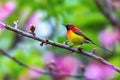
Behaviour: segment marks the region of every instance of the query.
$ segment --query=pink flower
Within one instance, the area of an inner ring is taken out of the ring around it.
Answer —
[[[49,71],[51,71],[57,75],[55,76],[51,76],[53,80],[64,80],[68,77],[66,76],[62,76],[65,74],[74,75],[76,74],[78,69],[79,69],[81,64],[79,60],[76,58],[70,55],[58,56],[59,55],[55,56],[51,53],[47,53],[46,55],[45,53],[44,60],[46,64],[47,62],[46,67],[48,70]],[[63,75],[61,75],[62,73]]]
[[[52,52],[48,52],[43,55],[43,59],[45,62],[45,64],[49,64],[49,63],[53,62],[55,57]]]
[[[117,26],[114,30],[115,34],[115,39],[119,41],[120,41],[120,28],[118,27]]]
[[[7,2],[6,2],[1,5],[3,6],[0,6],[0,21],[4,21],[5,17],[6,18],[15,10],[16,6],[15,2],[9,2],[11,1]]]
[[[29,30],[29,28],[31,24],[36,25],[37,23],[41,23],[42,15],[41,16],[40,12],[34,12],[31,16],[27,21],[25,25],[25,30]],[[24,14],[23,13],[23,15],[24,15]]]
[[[108,29],[101,31],[99,37],[100,40],[105,47],[111,47],[116,43],[117,39],[116,37],[117,35],[115,31],[111,29]]]
[[[35,25],[36,27],[35,33],[39,36],[42,37],[46,37],[50,35],[52,30],[51,26],[50,25],[47,21],[44,20],[43,22],[44,17],[45,19],[46,13],[45,12],[37,11],[36,12],[35,11],[27,21],[24,26],[24,29],[25,31],[29,31],[29,27],[32,25]]]
[[[86,69],[85,74],[84,74],[86,79],[89,80],[98,80],[96,79],[102,80],[106,80],[108,78],[112,78],[114,75],[114,71],[110,68],[109,67],[102,64],[96,61],[92,62],[91,62]]]
[[[57,57],[55,61],[56,61],[57,68],[63,72],[63,73],[70,74],[75,74],[76,73],[78,68],[80,65],[79,61],[74,57],[69,55],[61,57]]]

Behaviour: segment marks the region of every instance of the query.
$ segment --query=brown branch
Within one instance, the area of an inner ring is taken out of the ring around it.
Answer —
[[[98,61],[111,68],[112,69],[113,69],[118,72],[120,73],[120,68],[118,68],[114,65],[108,62],[102,58],[98,56],[93,54],[94,53],[84,51],[82,50],[78,50],[76,49],[63,44],[58,43],[48,40],[46,42],[46,39],[42,39],[36,36],[34,36],[28,33],[22,31],[18,29],[16,29],[7,25],[4,24],[0,22],[0,25],[4,26],[5,28],[11,31],[16,32],[16,33],[29,38],[39,41],[43,43],[44,43],[54,46],[62,48],[73,52],[77,52],[76,53],[84,55],[94,59]]]
[[[4,50],[0,49],[1,54],[2,54],[7,57],[14,61],[20,65],[35,72],[39,74],[51,75],[51,72],[41,70],[37,70],[30,67],[24,63],[18,60],[17,58],[13,57],[6,52]],[[62,73],[56,74],[58,73],[52,73],[53,76],[64,76],[76,78],[82,78],[84,76],[82,75],[74,75]]]
[[[111,8],[111,4],[107,1],[109,0],[94,0],[97,5],[99,9],[103,14],[112,24],[116,26],[120,25],[120,21],[119,21]],[[108,9],[105,9],[104,4],[108,7],[106,8]],[[106,1],[107,2],[102,2],[102,1]],[[105,4],[105,3],[106,3],[107,4]]]

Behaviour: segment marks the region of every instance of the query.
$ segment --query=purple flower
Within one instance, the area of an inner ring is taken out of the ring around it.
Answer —
[[[76,73],[78,68],[80,64],[78,60],[74,57],[73,56],[67,55],[68,56],[58,57],[55,59],[56,63],[58,69],[62,71],[64,73],[68,74],[72,74]]]
[[[0,6],[0,21],[4,21],[5,17],[6,18],[15,10],[16,6],[15,2],[9,2],[11,1],[7,2],[6,2],[1,5],[3,6]]]
[[[50,71],[56,74],[56,76],[51,76],[53,80],[64,80],[68,77],[66,76],[61,75],[63,76],[60,75],[62,74],[66,74],[73,75],[74,74],[75,75],[76,74],[78,69],[79,69],[81,64],[79,60],[76,58],[70,55],[58,56],[53,55],[51,52],[47,52],[49,53],[45,54],[44,58],[43,56],[45,62],[46,64],[47,62],[46,67],[48,70],[49,71]]]
[[[105,47],[112,47],[115,43],[117,40],[115,35],[116,35],[114,31],[115,30],[107,29],[102,31],[101,30],[99,37],[100,40]]]
[[[120,31],[119,27],[117,27],[114,29],[115,35],[115,39],[118,41],[120,41]]]
[[[53,62],[55,57],[52,52],[48,52],[43,55],[43,60],[45,61],[45,65],[46,64]]]
[[[48,63],[54,62],[57,68],[58,69],[65,73],[69,73],[70,74],[77,71],[77,69],[80,65],[80,61],[74,57],[69,55],[61,56],[54,56],[50,51],[49,53],[45,54],[43,58],[45,62],[45,63],[49,64]],[[73,64],[74,64],[74,65],[73,66]]]
[[[85,74],[84,73],[86,80],[97,80],[97,79],[101,80],[105,80],[109,78],[112,78],[114,75],[114,71],[110,68],[109,67],[102,64],[96,61],[92,62],[91,62],[86,69]]]
[[[47,21],[43,21],[43,20],[45,17],[45,13],[40,11],[37,11],[33,13],[27,21],[24,26],[24,30],[27,31],[29,31],[29,27],[32,25],[35,25],[36,26],[36,30],[35,31],[36,35],[40,36],[41,37],[46,37],[50,35],[52,30],[51,26],[50,25]]]

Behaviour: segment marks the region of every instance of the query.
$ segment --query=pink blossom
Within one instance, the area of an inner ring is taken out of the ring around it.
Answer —
[[[118,27],[117,26],[114,30],[115,34],[115,39],[119,41],[120,41],[120,28]]]
[[[52,52],[48,52],[43,55],[43,60],[45,61],[45,65],[46,64],[53,62],[55,57]]]
[[[54,67],[56,68],[58,72],[57,73],[61,72],[64,73],[69,74],[73,74],[77,72],[78,67],[80,67],[80,61],[76,58],[70,55],[60,56],[55,56],[51,53],[46,53],[48,54],[45,54],[43,58],[44,58],[45,63],[47,63],[48,64],[52,62],[53,64],[53,61],[56,66]]]
[[[27,31],[29,31],[29,27],[32,25],[35,25],[36,26],[36,30],[35,31],[36,35],[40,36],[41,37],[45,37],[50,35],[52,30],[51,26],[50,25],[47,21],[43,21],[44,17],[45,19],[46,13],[45,12],[37,11],[33,13],[27,21],[24,26],[24,30]]]
[[[5,17],[6,18],[15,10],[16,6],[15,2],[9,2],[11,1],[7,2],[6,2],[1,5],[3,6],[0,6],[0,21],[4,21]]]
[[[49,53],[45,54],[44,58],[45,62],[46,64],[47,62],[46,67],[48,70],[49,71],[51,71],[57,75],[55,76],[51,76],[53,80],[67,80],[65,79],[69,77],[65,76],[64,77],[64,74],[75,75],[76,74],[78,69],[79,69],[81,64],[79,60],[76,58],[70,55],[58,56],[59,55],[56,56],[51,53],[47,54]],[[63,75],[61,75],[62,73]]]
[[[34,12],[28,20],[25,25],[25,30],[29,30],[29,26],[32,24],[36,25],[38,22],[41,22],[42,15],[38,12]]]
[[[112,78],[114,75],[114,71],[110,68],[109,67],[102,64],[96,61],[92,62],[91,62],[86,69],[85,74],[84,74],[87,80],[99,80],[97,79],[102,80],[106,80],[108,78]]]
[[[76,73],[78,68],[80,64],[80,62],[78,61],[79,60],[74,57],[69,55],[65,56],[56,58],[55,62],[56,61],[57,68],[63,72],[68,74],[72,74]]]
[[[106,29],[106,30],[101,31],[99,37],[100,40],[105,47],[112,47],[115,43],[117,41],[116,36],[116,34],[114,30],[110,29]]]

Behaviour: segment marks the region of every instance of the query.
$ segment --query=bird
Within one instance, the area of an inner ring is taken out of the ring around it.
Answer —
[[[90,39],[83,31],[75,26],[76,25],[70,24],[63,24],[66,28],[66,33],[68,40],[72,43],[74,44],[71,46],[80,45],[81,45],[85,43],[93,44],[109,52],[109,53],[113,53],[112,52],[104,47],[97,44]]]

